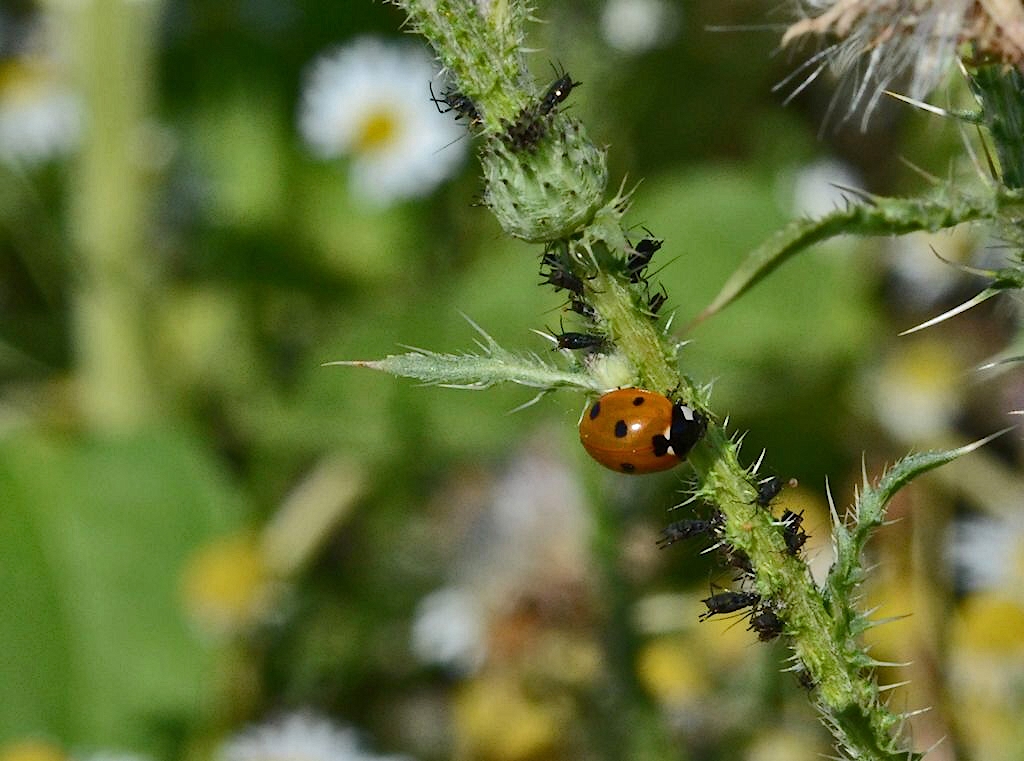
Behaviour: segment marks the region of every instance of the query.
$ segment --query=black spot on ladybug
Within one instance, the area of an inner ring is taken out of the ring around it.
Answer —
[[[620,465],[621,470],[626,473],[633,473],[636,468],[632,463],[625,462]]]
[[[614,430],[614,434],[616,438],[623,438],[627,435],[628,431],[628,426],[624,420],[619,420],[615,422]]]
[[[592,407],[589,414],[590,419],[593,420],[597,418],[600,414],[600,402],[595,402]]]
[[[642,396],[638,396],[633,399],[632,404],[635,406],[640,406],[644,404],[645,399]]]
[[[654,454],[659,457],[666,455],[671,447],[667,438],[659,434],[652,437],[652,442]]]

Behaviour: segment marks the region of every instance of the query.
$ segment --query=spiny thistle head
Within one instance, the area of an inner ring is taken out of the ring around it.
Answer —
[[[511,125],[504,135],[491,137],[481,153],[481,162],[485,181],[484,202],[493,212],[504,230],[509,234],[530,242],[543,242],[571,236],[587,224],[600,206],[607,181],[606,153],[591,142],[578,122],[562,115],[537,117],[527,114],[524,122]]]
[[[862,79],[854,84],[848,115],[863,105],[868,115],[886,88],[896,79],[909,75],[908,94],[913,98],[922,99],[939,83],[958,53],[967,45],[975,62],[1000,62],[1019,67],[1024,61],[1024,7],[1018,2],[974,2],[970,0],[836,0],[825,2],[819,1],[798,3],[803,18],[789,27],[783,38],[784,45],[807,35],[833,38],[834,42],[811,61],[805,81],[813,80],[827,65],[841,75],[856,71]]]

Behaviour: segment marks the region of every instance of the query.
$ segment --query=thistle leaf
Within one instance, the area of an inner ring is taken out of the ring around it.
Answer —
[[[985,289],[970,299],[958,305],[935,317],[929,319],[913,327],[899,333],[900,336],[905,336],[933,326],[944,321],[969,310],[1000,293],[1003,288],[990,287]]]
[[[399,376],[417,379],[425,384],[464,389],[481,390],[503,382],[510,382],[547,391],[565,387],[572,387],[594,392],[605,391],[598,380],[583,371],[561,370],[533,353],[520,355],[505,350],[494,339],[471,320],[467,319],[483,338],[476,342],[483,353],[449,354],[411,347],[411,351],[404,354],[390,355],[378,360],[344,360],[325,363],[325,366],[346,366],[365,367]]]
[[[917,476],[954,460],[977,449],[1011,429],[1006,428],[979,440],[955,449],[914,454],[906,456],[888,469],[875,485],[867,484],[854,507],[852,525],[837,521],[833,529],[836,558],[825,585],[832,600],[848,600],[863,576],[861,554],[872,531],[883,523],[887,505],[897,492]],[[838,605],[834,609],[843,610],[850,606]]]
[[[961,194],[949,194],[931,199],[898,199],[875,196],[851,189],[844,189],[863,199],[863,203],[851,204],[818,219],[794,221],[750,253],[734,272],[712,301],[691,323],[690,328],[725,308],[782,264],[798,253],[817,243],[841,235],[872,236],[905,234],[918,231],[932,232],[977,219],[994,219],[1004,208],[1020,206],[1024,196],[1019,192],[1002,190],[994,194],[972,197]]]

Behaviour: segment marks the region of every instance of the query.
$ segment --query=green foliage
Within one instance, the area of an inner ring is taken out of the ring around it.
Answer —
[[[29,735],[68,737],[84,747],[124,746],[162,754],[178,740],[163,733],[172,725],[185,726],[201,720],[213,701],[210,673],[213,653],[205,649],[186,625],[178,583],[187,558],[197,545],[239,527],[241,499],[203,444],[177,431],[156,430],[125,439],[67,441],[57,437],[29,433],[6,437],[0,448],[0,490],[5,496],[4,518],[0,525],[0,580],[7,612],[0,625],[6,655],[0,661],[0,736],[6,739]]]
[[[6,617],[0,625],[0,742],[41,735],[76,751],[125,749],[165,758],[206,758],[226,735],[273,712],[309,706],[418,758],[676,758],[683,749],[707,758],[828,752],[812,704],[851,758],[905,758],[903,702],[887,705],[860,595],[873,578],[864,547],[900,487],[970,448],[939,441],[941,452],[905,458],[862,494],[849,518],[835,523],[838,559],[821,590],[807,573],[821,549],[802,549],[801,523],[779,517],[786,500],[756,504],[766,473],[800,476],[799,498],[813,504],[823,473],[841,484],[860,453],[894,459],[877,407],[886,337],[932,313],[958,314],[1022,283],[1016,248],[1007,267],[987,265],[979,295],[959,308],[931,301],[923,314],[896,288],[876,237],[982,222],[1013,247],[1020,241],[1015,79],[985,68],[972,81],[982,110],[947,113],[988,127],[1002,173],[981,190],[961,178],[916,199],[883,197],[897,186],[898,119],[867,138],[816,134],[820,115],[765,98],[789,62],[767,56],[774,41],[699,31],[735,19],[717,3],[688,5],[684,38],[640,55],[613,51],[601,33],[598,4],[547,4],[548,23],[527,25],[534,9],[514,0],[408,0],[415,30],[431,38],[454,87],[479,109],[466,137],[481,153],[476,164],[428,198],[375,208],[346,189],[349,161],[314,162],[294,126],[304,68],[318,50],[370,32],[397,38],[399,12],[381,3],[314,3],[268,11],[199,4],[169,7],[159,26],[118,2],[60,23],[100,44],[74,47],[95,65],[80,72],[99,103],[103,140],[74,161],[3,170],[0,242],[0,494],[0,580]],[[244,526],[266,531],[290,514],[311,548],[308,563],[285,580],[271,616],[212,642],[193,629],[179,599],[183,565],[195,550]],[[584,398],[624,384],[651,387],[705,410],[712,424],[686,467],[635,480],[599,472],[578,445],[576,425]],[[462,586],[477,594],[489,662],[463,671],[412,652],[411,635],[431,591]],[[824,151],[857,163],[875,194],[848,189],[849,205],[821,218],[794,222],[784,178]],[[760,596],[741,620],[695,625],[713,559],[751,563],[714,580]],[[775,614],[811,700],[779,672],[779,648],[750,648],[753,615]],[[713,526],[701,553],[656,550],[658,526],[682,516]],[[944,403],[977,428],[1010,396],[1005,388]],[[940,172],[956,139],[939,144],[908,122],[928,169]],[[536,287],[542,255],[579,281],[560,291]],[[567,103],[541,100],[566,65],[583,81]],[[971,363],[986,331],[963,325],[948,344]],[[553,351],[550,338],[581,330],[601,349]],[[655,239],[665,247],[638,277],[637,245]],[[332,462],[343,462],[360,488],[338,488]],[[404,382],[323,364],[362,366],[418,381]],[[459,312],[482,324],[476,350],[456,351],[474,338]],[[928,509],[921,521],[942,532],[945,513]],[[115,297],[90,301],[95,274]],[[946,643],[958,617],[948,613],[936,629]],[[489,724],[479,696],[502,698]],[[774,743],[797,726],[799,741],[781,752]],[[956,688],[931,686],[940,707]],[[547,731],[548,744],[513,752]],[[489,389],[476,395],[421,385]],[[742,457],[735,429],[751,428]],[[766,444],[762,469],[746,464]]]
[[[1017,191],[994,187],[990,194],[977,197],[948,190],[935,199],[896,199],[866,196],[863,203],[850,202],[845,209],[840,209],[819,219],[794,221],[750,253],[747,259],[733,274],[716,297],[698,316],[697,321],[703,321],[725,308],[791,257],[804,251],[813,245],[840,235],[876,236],[905,234],[920,231],[932,232],[977,220],[995,222],[1007,215],[1017,215],[1024,199]],[[851,195],[864,195],[852,190]]]
[[[455,388],[484,389],[503,382],[511,382],[548,391],[567,386],[597,393],[604,388],[589,373],[560,371],[536,355],[518,356],[504,349],[478,326],[473,325],[484,339],[478,344],[484,353],[480,355],[467,354],[455,355],[419,350],[374,361],[334,361],[326,364],[364,367],[403,377],[414,378],[428,384],[439,385]]]

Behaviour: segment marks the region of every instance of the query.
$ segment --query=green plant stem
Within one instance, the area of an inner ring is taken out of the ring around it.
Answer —
[[[989,131],[1000,163],[1001,180],[1005,187],[1013,189],[1024,189],[1024,77],[1019,70],[1011,66],[987,65],[978,68],[969,81],[982,106],[982,118]]]
[[[589,282],[589,301],[601,317],[609,336],[623,352],[637,370],[639,385],[666,394],[674,393],[694,403],[696,392],[688,382],[681,379],[674,363],[673,353],[666,347],[664,338],[658,331],[649,316],[639,311],[633,299],[633,294],[625,283],[609,272],[599,271]]]
[[[87,114],[86,134],[76,170],[72,208],[73,242],[77,259],[77,290],[73,300],[78,392],[81,412],[87,425],[96,431],[117,431],[136,427],[150,416],[156,398],[146,361],[147,347],[148,270],[145,221],[149,211],[143,137],[152,87],[152,48],[154,25],[159,10],[157,2],[130,0],[88,0],[63,6],[68,28],[74,36],[74,52]]]
[[[469,0],[394,0],[408,11],[413,27],[427,36],[464,91],[482,114],[502,114],[498,120],[484,116],[485,166],[489,203],[507,233],[549,246],[548,251],[581,285],[568,285],[594,310],[594,323],[606,334],[633,374],[622,385],[639,385],[685,401],[703,412],[709,420],[707,433],[688,456],[698,481],[694,496],[712,504],[722,513],[724,544],[748,558],[754,574],[749,583],[765,603],[778,610],[798,661],[813,681],[821,714],[850,758],[878,761],[914,758],[891,736],[901,720],[883,707],[871,675],[872,662],[854,638],[866,627],[854,609],[852,589],[857,583],[856,572],[834,587],[834,596],[826,596],[816,586],[803,559],[788,549],[783,529],[768,508],[758,504],[752,474],[740,464],[737,445],[708,409],[707,393],[677,371],[675,345],[656,325],[648,308],[647,291],[627,270],[629,257],[622,221],[629,196],[617,196],[603,205],[592,203],[593,188],[604,188],[603,153],[588,147],[584,132],[571,124],[556,128],[557,120],[537,122],[544,134],[535,145],[520,145],[501,137],[502,121],[538,100],[535,86],[514,73],[524,71],[521,26],[529,14],[525,3],[509,0],[480,3]],[[556,225],[545,218],[547,199],[559,200],[567,181],[586,182],[590,175],[590,187]],[[494,82],[499,80],[509,86],[520,83],[521,93],[496,92]],[[494,73],[479,70],[487,66],[505,73],[496,80]],[[537,203],[523,203],[523,197],[532,192]],[[494,192],[495,188],[515,188],[513,193]],[[586,163],[569,157],[585,156]]]

